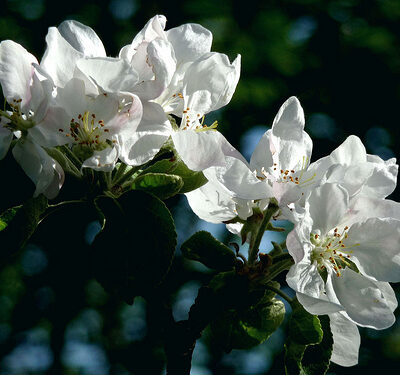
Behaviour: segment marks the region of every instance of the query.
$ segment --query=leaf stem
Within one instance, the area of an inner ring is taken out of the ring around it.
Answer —
[[[263,236],[266,228],[271,219],[278,209],[278,207],[275,202],[271,202],[268,207],[263,213],[263,217],[262,221],[257,230],[256,233],[252,232],[251,235],[249,253],[249,257],[248,262],[250,265],[255,263],[258,255],[260,243]]]
[[[288,295],[278,288],[274,288],[276,287],[270,285],[266,285],[266,289],[268,289],[274,292],[279,295],[283,298],[290,304],[294,303],[293,302],[293,299],[288,296]]]

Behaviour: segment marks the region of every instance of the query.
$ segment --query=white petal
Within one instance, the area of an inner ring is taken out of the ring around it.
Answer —
[[[235,211],[235,204],[230,195],[226,193],[226,191],[217,184],[209,182],[203,186],[195,190],[185,194],[188,200],[188,202],[194,213],[203,220],[213,223],[219,223],[233,218],[237,215]]]
[[[330,154],[330,158],[334,164],[351,165],[362,163],[367,161],[367,156],[365,148],[361,141],[357,136],[351,135],[336,149]]]
[[[345,189],[335,184],[323,184],[323,185],[313,190],[308,199],[310,215],[313,221],[313,229],[318,229],[321,231],[321,235],[325,235],[328,232],[336,227],[340,223],[348,208],[348,195]]]
[[[34,196],[37,196],[42,193],[49,199],[53,199],[58,193],[64,181],[64,173],[58,163],[53,159],[40,147],[26,139],[22,141],[17,142],[12,151],[15,158],[29,178],[33,181],[36,186]]]
[[[329,301],[328,298],[323,298],[325,299],[311,297],[303,293],[297,292],[296,295],[298,300],[307,312],[308,311],[310,314],[319,315],[335,313],[339,311],[343,310],[343,308],[340,304],[334,303]]]
[[[358,260],[357,264],[361,272],[373,277],[381,281],[400,282],[400,253],[399,249],[400,237],[400,220],[389,218],[382,219],[376,218],[372,218],[363,222],[352,225],[348,232],[348,238],[345,243],[354,246],[352,249],[354,257]]]
[[[0,160],[2,160],[6,155],[10,146],[11,142],[13,138],[13,133],[9,130],[3,127],[0,122]]]
[[[305,254],[302,242],[300,241],[297,230],[292,230],[288,235],[286,239],[286,244],[289,254],[292,256],[295,261],[295,263],[299,263],[304,257]]]
[[[292,96],[282,105],[274,119],[272,127],[272,131],[274,136],[286,139],[299,140],[302,136],[302,132],[304,129],[305,120],[304,117],[304,112],[301,106],[299,101],[296,97]]]
[[[272,131],[273,130],[269,129],[263,135],[257,145],[251,157],[250,166],[253,171],[256,170],[259,176],[262,176],[261,172],[263,168],[266,171],[273,166],[273,159],[272,154],[270,148],[270,139]]]
[[[269,198],[273,196],[271,186],[265,181],[260,181],[250,170],[246,163],[234,157],[224,157],[225,164],[220,167],[210,168],[204,171],[204,173],[208,180],[214,181],[218,181],[234,196],[243,199],[251,199],[249,200]]]
[[[7,40],[0,43],[0,81],[3,91],[4,96],[11,104],[15,98],[15,100],[22,99],[21,106],[25,106],[31,99],[30,85],[34,69],[31,63],[37,63],[36,58],[20,45],[10,40]]]
[[[81,168],[90,168],[95,170],[100,171],[108,172],[113,170],[118,159],[118,151],[116,147],[107,147],[106,149],[99,151],[95,151],[93,155],[89,158],[84,161]]]
[[[216,131],[210,131],[198,132],[189,129],[173,132],[172,137],[176,150],[189,169],[196,171],[201,171],[212,166],[218,166],[223,165],[225,161],[225,157],[221,148],[222,139]]]
[[[194,113],[198,113],[202,115],[220,108],[229,103],[237,84],[240,73],[240,56],[231,64],[227,56],[219,53],[208,53],[190,65],[186,72],[184,79],[184,86],[183,95],[189,97],[188,105]]]
[[[119,92],[123,91],[132,92],[138,80],[138,75],[125,60],[106,57],[100,57],[98,58],[83,58],[77,61],[76,66],[83,75],[91,79],[106,92]],[[77,76],[82,79],[82,75]]]
[[[333,350],[331,358],[331,361],[341,366],[347,367],[356,365],[358,362],[358,356],[361,338],[357,326],[348,319],[339,313],[329,314],[330,326],[333,337]]]
[[[210,52],[212,41],[212,33],[201,25],[197,24],[185,24],[178,27],[173,28],[166,32],[167,38],[174,48],[176,57],[178,62],[194,61],[201,57],[204,54]]]
[[[120,159],[125,163],[129,165],[140,165],[152,159],[154,155],[156,155],[162,146],[169,137],[172,131],[170,123],[162,108],[158,104],[151,102],[143,102],[143,116],[141,121],[135,132],[124,138],[120,155]]]
[[[35,141],[37,143],[44,147],[50,147],[68,144],[73,142],[72,138],[66,136],[69,132],[71,117],[62,107],[50,107],[47,111],[45,116],[39,124],[30,129],[29,134]]]
[[[301,293],[317,299],[325,299],[323,292],[325,291],[325,284],[318,271],[316,264],[310,262],[306,260],[304,260],[298,263],[297,263],[292,266],[287,274],[286,279],[289,286],[294,290]]]
[[[54,27],[50,27],[46,37],[47,47],[40,65],[52,78],[56,86],[63,87],[73,76],[77,60],[85,56],[83,53],[77,50],[68,43],[60,33],[58,29]]]
[[[332,279],[335,292],[340,303],[345,309],[346,313],[351,320],[358,325],[378,329],[384,329],[389,327],[394,323],[395,318],[391,310],[391,305],[377,285],[371,280],[355,272],[346,267],[342,272],[340,277],[333,277]]]
[[[147,66],[151,65],[155,80],[146,80],[135,87],[134,92],[143,100],[148,100],[156,98],[161,95],[161,94],[170,83],[176,69],[176,61],[174,51],[172,45],[168,42],[160,38],[158,38],[148,44],[147,53],[143,62]]]
[[[398,166],[395,158],[384,161],[377,156],[373,155],[367,155],[367,159],[369,163],[374,164],[373,172],[363,187],[362,194],[369,196],[373,196],[381,198],[384,198],[392,193],[396,187],[398,171]]]
[[[76,50],[82,53],[86,56],[101,57],[105,57],[106,53],[102,42],[93,29],[77,21],[72,20],[68,20],[63,22],[59,25],[58,30],[62,37]]]

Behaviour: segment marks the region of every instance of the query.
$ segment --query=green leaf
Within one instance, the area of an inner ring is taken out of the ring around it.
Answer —
[[[283,320],[285,315],[285,308],[283,302],[274,298],[258,304],[242,312],[232,311],[225,312],[222,317],[212,324],[212,328],[214,337],[222,346],[227,353],[234,349],[248,349],[262,343],[279,327]]]
[[[233,269],[237,261],[235,253],[231,249],[215,238],[208,232],[204,231],[200,231],[196,233],[182,244],[181,249],[184,256],[189,259],[198,261],[210,268],[222,271],[227,271]]]
[[[288,326],[289,334],[289,339],[294,342],[303,345],[316,344],[322,341],[323,334],[322,328],[318,317],[307,312],[300,303],[295,299],[291,305],[293,310]]]
[[[333,345],[333,338],[332,333],[330,328],[330,324],[329,317],[326,315],[322,316],[318,316],[323,330],[323,339],[319,344],[307,346],[303,356],[302,363],[303,371],[308,375],[324,375],[328,370],[332,353]]]
[[[174,223],[171,214],[163,202],[154,196],[140,190],[133,190],[124,194],[117,200],[110,198],[97,199],[97,204],[104,214],[106,219],[105,229],[98,234],[92,245],[93,264],[95,276],[106,290],[121,297],[128,303],[132,303],[135,296],[146,294],[163,280],[170,267],[176,245],[176,233]]]
[[[45,212],[48,206],[47,198],[41,195],[36,198],[29,198],[22,206],[11,208],[2,214],[0,222],[4,228],[0,231],[1,255],[2,260],[6,259],[14,254],[19,250],[24,247],[26,243],[35,231],[41,219],[42,214]]]
[[[18,211],[22,206],[21,204],[20,206],[16,206],[8,209],[1,214],[0,215],[0,231],[4,230],[8,225],[9,223],[14,217]]]
[[[287,341],[285,345],[285,370],[287,375],[314,375],[314,372],[305,372],[310,371],[315,364],[308,355],[308,364],[307,368],[303,368],[302,362],[305,351],[315,345],[322,343],[324,333],[319,318],[307,312],[297,300],[294,300],[291,304],[293,311],[288,326],[288,334]],[[310,352],[312,357],[313,353],[314,352]],[[329,336],[327,339],[329,342]]]
[[[134,181],[132,185],[132,189],[137,190],[143,190],[151,193],[155,195],[161,199],[166,199],[171,197],[177,194],[181,189],[184,183],[181,177],[174,175],[170,174],[170,175],[162,173],[146,173],[146,174],[138,176]]]

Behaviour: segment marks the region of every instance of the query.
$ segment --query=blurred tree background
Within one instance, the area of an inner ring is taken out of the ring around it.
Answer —
[[[193,21],[211,29],[214,36],[213,51],[224,52],[232,59],[240,52],[242,56],[242,72],[238,87],[231,103],[225,108],[208,116],[208,122],[218,119],[220,131],[248,158],[262,134],[271,123],[280,105],[291,95],[298,96],[306,112],[306,129],[314,140],[313,160],[328,154],[350,134],[357,134],[369,151],[384,158],[400,156],[400,1],[396,0],[283,0],[279,1],[151,0],[54,1],[46,0],[0,0],[0,40],[11,39],[21,44],[40,59],[44,51],[47,28],[68,19],[74,19],[92,27],[101,38],[109,56],[116,56],[121,47],[129,43],[150,17],[159,14],[167,15],[167,29]],[[105,292],[92,276],[89,246],[98,228],[95,215],[71,208],[43,224],[22,253],[11,261],[0,264],[0,375],[50,374],[63,375],[95,375],[162,374],[165,366],[157,318],[142,299],[137,298],[132,306],[116,300]],[[197,345],[194,354],[192,375],[255,375],[283,373],[283,344],[285,329],[284,325],[265,344],[248,351],[221,352],[207,330]],[[400,321],[392,327],[381,332],[363,328],[359,365],[348,369],[332,365],[329,374],[366,374],[400,366]],[[199,287],[212,277],[211,270],[181,258],[178,245],[177,255],[167,281],[168,288],[174,293],[173,310],[176,319],[185,319]],[[10,155],[1,162],[0,210],[16,205],[33,194],[33,185]],[[228,238],[224,227],[200,222],[190,210],[183,196],[166,202],[174,214],[180,243],[199,229],[207,229],[222,240],[239,242],[237,238]],[[68,180],[62,195],[79,188]],[[276,239],[269,237],[262,242],[263,249],[268,250],[270,241]],[[400,201],[398,188],[391,198]]]

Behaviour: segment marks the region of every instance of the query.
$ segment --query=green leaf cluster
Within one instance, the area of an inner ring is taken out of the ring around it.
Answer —
[[[296,299],[291,303],[293,310],[292,315],[288,325],[288,334],[287,341],[285,345],[285,370],[287,375],[324,375],[328,369],[332,352],[333,340],[328,316],[316,316],[311,314],[306,311]]]

